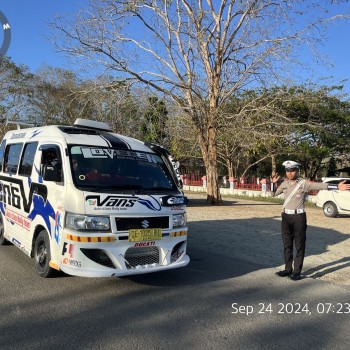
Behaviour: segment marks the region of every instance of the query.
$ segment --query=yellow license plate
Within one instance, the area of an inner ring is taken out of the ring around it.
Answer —
[[[162,232],[161,228],[154,228],[152,229],[133,229],[129,230],[129,242],[137,242],[144,241],[157,240],[161,240],[162,238]]]

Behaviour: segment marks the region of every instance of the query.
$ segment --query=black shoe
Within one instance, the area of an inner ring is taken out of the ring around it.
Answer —
[[[297,281],[301,279],[300,273],[294,273],[288,277],[290,278],[290,279],[294,281]]]
[[[280,277],[284,277],[289,276],[293,274],[293,271],[291,270],[284,270],[276,272],[276,276],[277,275]]]

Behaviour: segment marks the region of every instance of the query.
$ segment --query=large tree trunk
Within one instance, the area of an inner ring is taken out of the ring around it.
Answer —
[[[217,158],[216,133],[215,127],[209,127],[205,140],[202,134],[199,138],[199,142],[202,150],[204,165],[205,163],[207,182],[207,205],[215,205],[222,204],[221,194],[220,193],[218,181]]]
[[[234,177],[233,164],[233,162],[229,159],[227,159],[226,162],[226,166],[228,170],[227,171],[229,178]]]

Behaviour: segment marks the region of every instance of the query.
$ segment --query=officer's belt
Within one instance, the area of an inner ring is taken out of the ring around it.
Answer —
[[[284,209],[283,212],[287,214],[298,214],[305,213],[305,209],[298,209],[294,210]]]

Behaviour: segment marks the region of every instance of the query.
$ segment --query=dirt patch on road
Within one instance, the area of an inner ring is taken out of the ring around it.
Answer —
[[[188,208],[189,244],[198,247],[203,247],[212,252],[235,257],[269,267],[283,268],[284,261],[283,257],[282,242],[280,231],[281,221],[281,204],[228,197],[224,197],[224,204],[220,206],[205,206],[205,193],[193,193],[187,192],[186,195],[190,200]],[[327,218],[319,207],[307,207],[307,214],[308,226],[306,248],[306,257],[304,263],[303,274],[309,277],[320,279],[332,283],[342,285],[350,285],[350,217]]]

